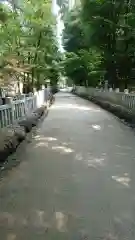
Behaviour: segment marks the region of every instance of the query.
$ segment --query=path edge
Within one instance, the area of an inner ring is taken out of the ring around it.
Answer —
[[[47,117],[49,110],[50,107],[53,103],[49,101],[48,102],[44,104],[40,107],[35,110],[28,116],[24,119],[19,121],[15,124],[11,126],[1,129],[0,136],[1,134],[0,143],[0,168],[2,169],[3,164],[8,158],[11,154],[15,152],[17,148],[23,140],[25,140],[28,133],[31,132],[32,128],[36,126],[38,126],[37,125],[41,119]]]
[[[126,108],[126,107],[115,104],[110,103],[109,101],[105,101],[98,97],[92,97],[88,95],[84,94],[80,94],[76,93],[74,94],[82,98],[90,101],[104,109],[109,112],[116,116],[121,120],[126,123],[129,123],[127,124],[131,126],[129,127],[135,128],[135,112]]]

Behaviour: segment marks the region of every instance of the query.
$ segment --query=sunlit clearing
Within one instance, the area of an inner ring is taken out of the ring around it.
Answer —
[[[123,177],[116,176],[112,176],[112,179],[121,184],[127,187],[129,187],[129,185],[131,181],[131,179],[129,178],[127,173],[125,173]]]
[[[88,163],[92,163],[90,162],[96,163],[102,165],[104,160],[106,159],[103,158],[93,158],[92,160],[88,160]]]
[[[93,128],[96,130],[101,130],[101,126],[99,125],[92,125],[92,129]]]
[[[55,215],[56,223],[56,227],[58,231],[62,232],[66,232],[67,230],[67,225],[66,227],[67,221],[68,219],[66,215],[61,212],[56,212]]]
[[[132,147],[128,146],[126,146],[116,145],[116,147],[129,150],[132,150]]]
[[[89,107],[79,105],[75,104],[63,104],[59,105],[53,105],[52,108],[55,109],[63,109],[61,108],[68,109],[75,109],[85,111],[92,111],[99,112],[100,110],[100,109]]]
[[[97,166],[104,166],[104,160],[106,159],[102,158],[92,158],[92,159],[87,161],[88,167],[92,167],[97,168]]]
[[[36,144],[35,148],[41,147],[45,146],[43,147],[48,147],[48,143],[46,142],[47,143],[43,142],[40,142]]]
[[[68,144],[69,143],[63,142],[62,144],[67,146]]]
[[[37,226],[42,227],[46,226],[45,225],[44,219],[45,213],[45,212],[41,210],[35,210],[37,220],[37,224],[36,222]]]
[[[57,138],[49,137],[45,137],[37,135],[38,136],[33,137],[37,140],[46,141],[50,142],[48,141],[57,141]]]
[[[75,159],[79,161],[82,161],[83,159],[83,157],[81,153],[77,154],[76,153]]]
[[[74,150],[70,148],[67,148],[63,146],[54,146],[53,145],[52,150],[57,150],[55,151],[59,150],[66,153],[70,153],[74,152]]]
[[[39,135],[37,135],[33,137],[35,138],[33,139],[38,139],[42,136]]]

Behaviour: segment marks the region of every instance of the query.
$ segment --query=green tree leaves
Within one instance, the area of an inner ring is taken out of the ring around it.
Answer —
[[[82,9],[78,8],[71,11],[71,12],[67,14],[67,18],[65,20],[65,28],[63,36],[63,40],[65,49],[68,53],[67,52],[66,57],[64,63],[65,68],[65,72],[69,78],[73,79],[74,83],[78,85],[83,85],[87,86],[88,85],[94,86],[97,84],[98,78],[96,82],[94,75],[96,75],[96,74],[101,63],[101,55],[99,51],[98,51],[94,48],[89,48],[89,43],[85,33],[86,29],[83,24],[81,17],[81,10]]]
[[[50,0],[30,0],[28,1],[24,0],[20,2],[22,3],[12,1],[12,6],[3,4],[0,5],[0,18],[1,22],[0,31],[0,47],[1,67],[1,71],[3,74],[12,75],[14,74],[19,79],[21,78],[24,83],[31,86],[31,90],[36,86],[41,87],[41,85],[45,83],[45,79],[51,78],[50,80],[52,84],[56,84],[58,80],[58,72],[53,61],[58,62],[59,60],[59,55],[58,46],[54,30],[56,23],[54,18],[51,12],[51,4],[52,4]],[[52,73],[52,68],[55,73],[55,81],[53,81],[54,78]],[[13,64],[13,59],[15,60]]]
[[[78,69],[80,69],[80,62],[82,65],[82,72],[85,68],[84,78],[85,76],[89,85],[93,84],[92,80],[94,75],[91,73],[97,73],[98,80],[102,79],[107,80],[111,86],[124,88],[128,85],[133,84],[134,68],[135,36],[135,7],[134,0],[127,0],[123,1],[119,0],[82,0],[82,7],[74,9],[70,12],[65,20],[64,43],[65,49],[69,52],[74,52],[77,56],[75,63],[78,61]]]

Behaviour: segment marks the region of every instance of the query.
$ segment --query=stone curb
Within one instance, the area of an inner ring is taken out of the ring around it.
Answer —
[[[47,108],[47,106],[43,106],[37,109],[29,116],[24,120],[19,121],[18,124],[22,127],[24,127],[26,133],[30,132],[32,129],[32,127],[36,126],[38,122],[38,120],[42,117],[45,112],[45,111],[49,110]]]
[[[29,116],[24,120],[19,121],[18,124],[13,126],[2,129],[1,128],[0,137],[0,163],[3,163],[8,157],[10,155],[14,152],[16,151],[16,149],[21,142],[26,138],[27,133],[31,131],[32,129],[32,127],[36,126],[39,120],[42,116],[46,116],[48,112],[48,107],[44,105],[39,108],[38,108]]]
[[[116,116],[123,121],[127,123],[133,128],[135,128],[135,112],[130,110],[123,106],[118,105],[110,103],[110,102],[102,100],[101,98],[95,97],[86,96],[85,94],[75,94],[94,103],[98,105],[104,109],[110,112]]]

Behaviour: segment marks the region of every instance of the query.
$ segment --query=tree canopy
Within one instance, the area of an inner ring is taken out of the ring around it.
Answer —
[[[38,89],[49,79],[52,85],[57,83],[59,75],[58,63],[60,60],[60,55],[57,42],[55,31],[56,26],[55,19],[51,12],[51,0],[28,0],[18,1],[12,0],[9,4],[1,3],[0,6],[0,72],[4,82],[5,77],[16,76],[17,81],[23,81],[24,87],[25,92],[33,91],[34,86]]]
[[[63,36],[64,47],[67,52],[67,56],[64,65],[66,74],[77,84],[96,86],[98,82],[107,80],[110,86],[116,88],[116,87],[127,88],[127,85],[134,84],[135,70],[134,66],[135,58],[135,45],[134,47],[135,39],[135,2],[132,0],[82,0],[82,4],[66,14],[65,23],[65,28]]]

